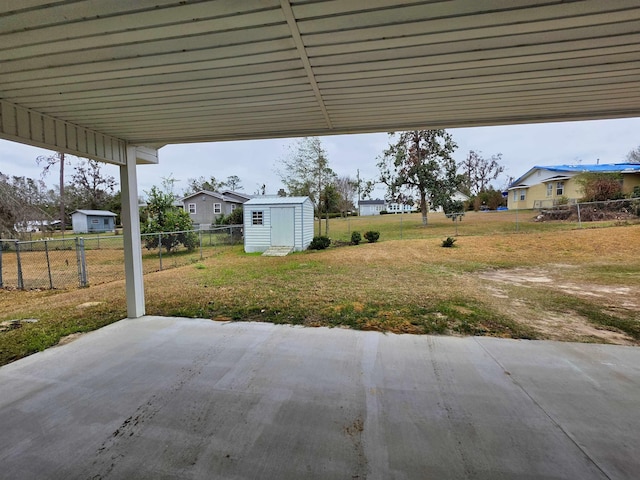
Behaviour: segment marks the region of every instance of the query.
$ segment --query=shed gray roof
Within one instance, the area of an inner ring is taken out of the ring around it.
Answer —
[[[115,217],[118,215],[112,212],[103,210],[89,210],[79,209],[71,213],[76,213],[76,212],[89,216],[111,216]]]
[[[276,205],[297,204],[301,204],[310,199],[306,196],[282,197],[270,197],[264,196],[266,197],[258,197],[247,201],[244,205]]]

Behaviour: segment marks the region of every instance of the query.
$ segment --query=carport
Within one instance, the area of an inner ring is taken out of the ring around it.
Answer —
[[[184,1],[172,0],[24,0],[0,2],[0,138],[120,165],[128,319],[95,331],[65,346],[36,354],[0,369],[1,476],[9,478],[487,478],[619,479],[638,476],[640,355],[638,348],[491,339],[388,335],[378,333],[145,316],[137,194],[137,166],[158,162],[162,145],[179,143],[640,116],[640,3],[636,0],[581,1],[529,0],[443,1],[377,0],[359,1],[253,0]]]
[[[48,1],[34,0],[0,4],[0,137],[119,165],[125,230],[128,317],[140,317],[145,313],[137,204],[137,165],[159,162],[159,149],[165,144],[429,128],[438,128],[639,116],[640,5],[634,0],[560,2],[536,0],[470,2],[465,0],[444,1],[374,0],[364,2],[287,0],[209,1],[150,0],[101,2],[92,0]]]

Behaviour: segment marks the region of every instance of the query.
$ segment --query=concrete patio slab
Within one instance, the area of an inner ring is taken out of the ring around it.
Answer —
[[[15,479],[48,478],[123,479],[310,479],[462,479],[638,479],[640,464],[640,349],[631,347],[515,340],[398,335],[325,328],[306,328],[255,323],[221,323],[196,319],[147,317],[119,322],[64,344],[0,368],[0,478]]]

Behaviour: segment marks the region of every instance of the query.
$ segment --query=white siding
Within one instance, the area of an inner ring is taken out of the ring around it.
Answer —
[[[244,219],[244,232],[245,252],[249,253],[258,252],[263,252],[269,248],[271,240],[271,228],[270,209],[268,205],[254,205],[250,206],[246,206],[243,211]],[[263,225],[252,225],[252,211],[263,211]]]
[[[244,204],[244,236],[245,252],[249,253],[258,252],[263,252],[271,246],[271,208],[294,207],[294,251],[300,251],[306,249],[313,238],[313,206],[310,199],[298,197],[279,198],[265,199],[261,201],[254,199]],[[252,216],[255,211],[263,211],[263,225],[252,225]]]
[[[72,214],[72,226],[74,233],[88,233],[87,216],[79,212],[77,212]]]
[[[302,204],[302,226],[301,230],[302,238],[301,250],[306,250],[313,238],[314,234],[314,210],[312,202],[308,199]]]
[[[298,251],[302,250],[302,237],[303,225],[302,204],[298,204],[300,205],[295,205],[294,228],[294,237],[295,241],[294,250]]]

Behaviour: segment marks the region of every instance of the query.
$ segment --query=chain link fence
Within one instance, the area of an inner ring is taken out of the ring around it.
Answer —
[[[634,221],[640,219],[640,198],[626,199],[612,200],[593,202],[580,202],[570,203],[544,208],[540,208],[536,221],[548,221],[552,220],[571,221],[577,222],[581,228],[583,222],[604,221]]]
[[[25,241],[0,239],[0,288],[35,289],[56,289],[84,287],[124,279],[124,240],[122,235],[91,235],[91,236],[60,239],[47,238],[39,240]],[[198,262],[219,248],[242,243],[242,224],[212,228],[207,230],[196,230],[181,232],[163,232],[141,235],[142,247],[143,270],[145,274]],[[168,252],[164,246],[167,242],[162,239],[181,233],[189,233],[195,236],[194,249],[188,249],[182,246],[175,246]]]

